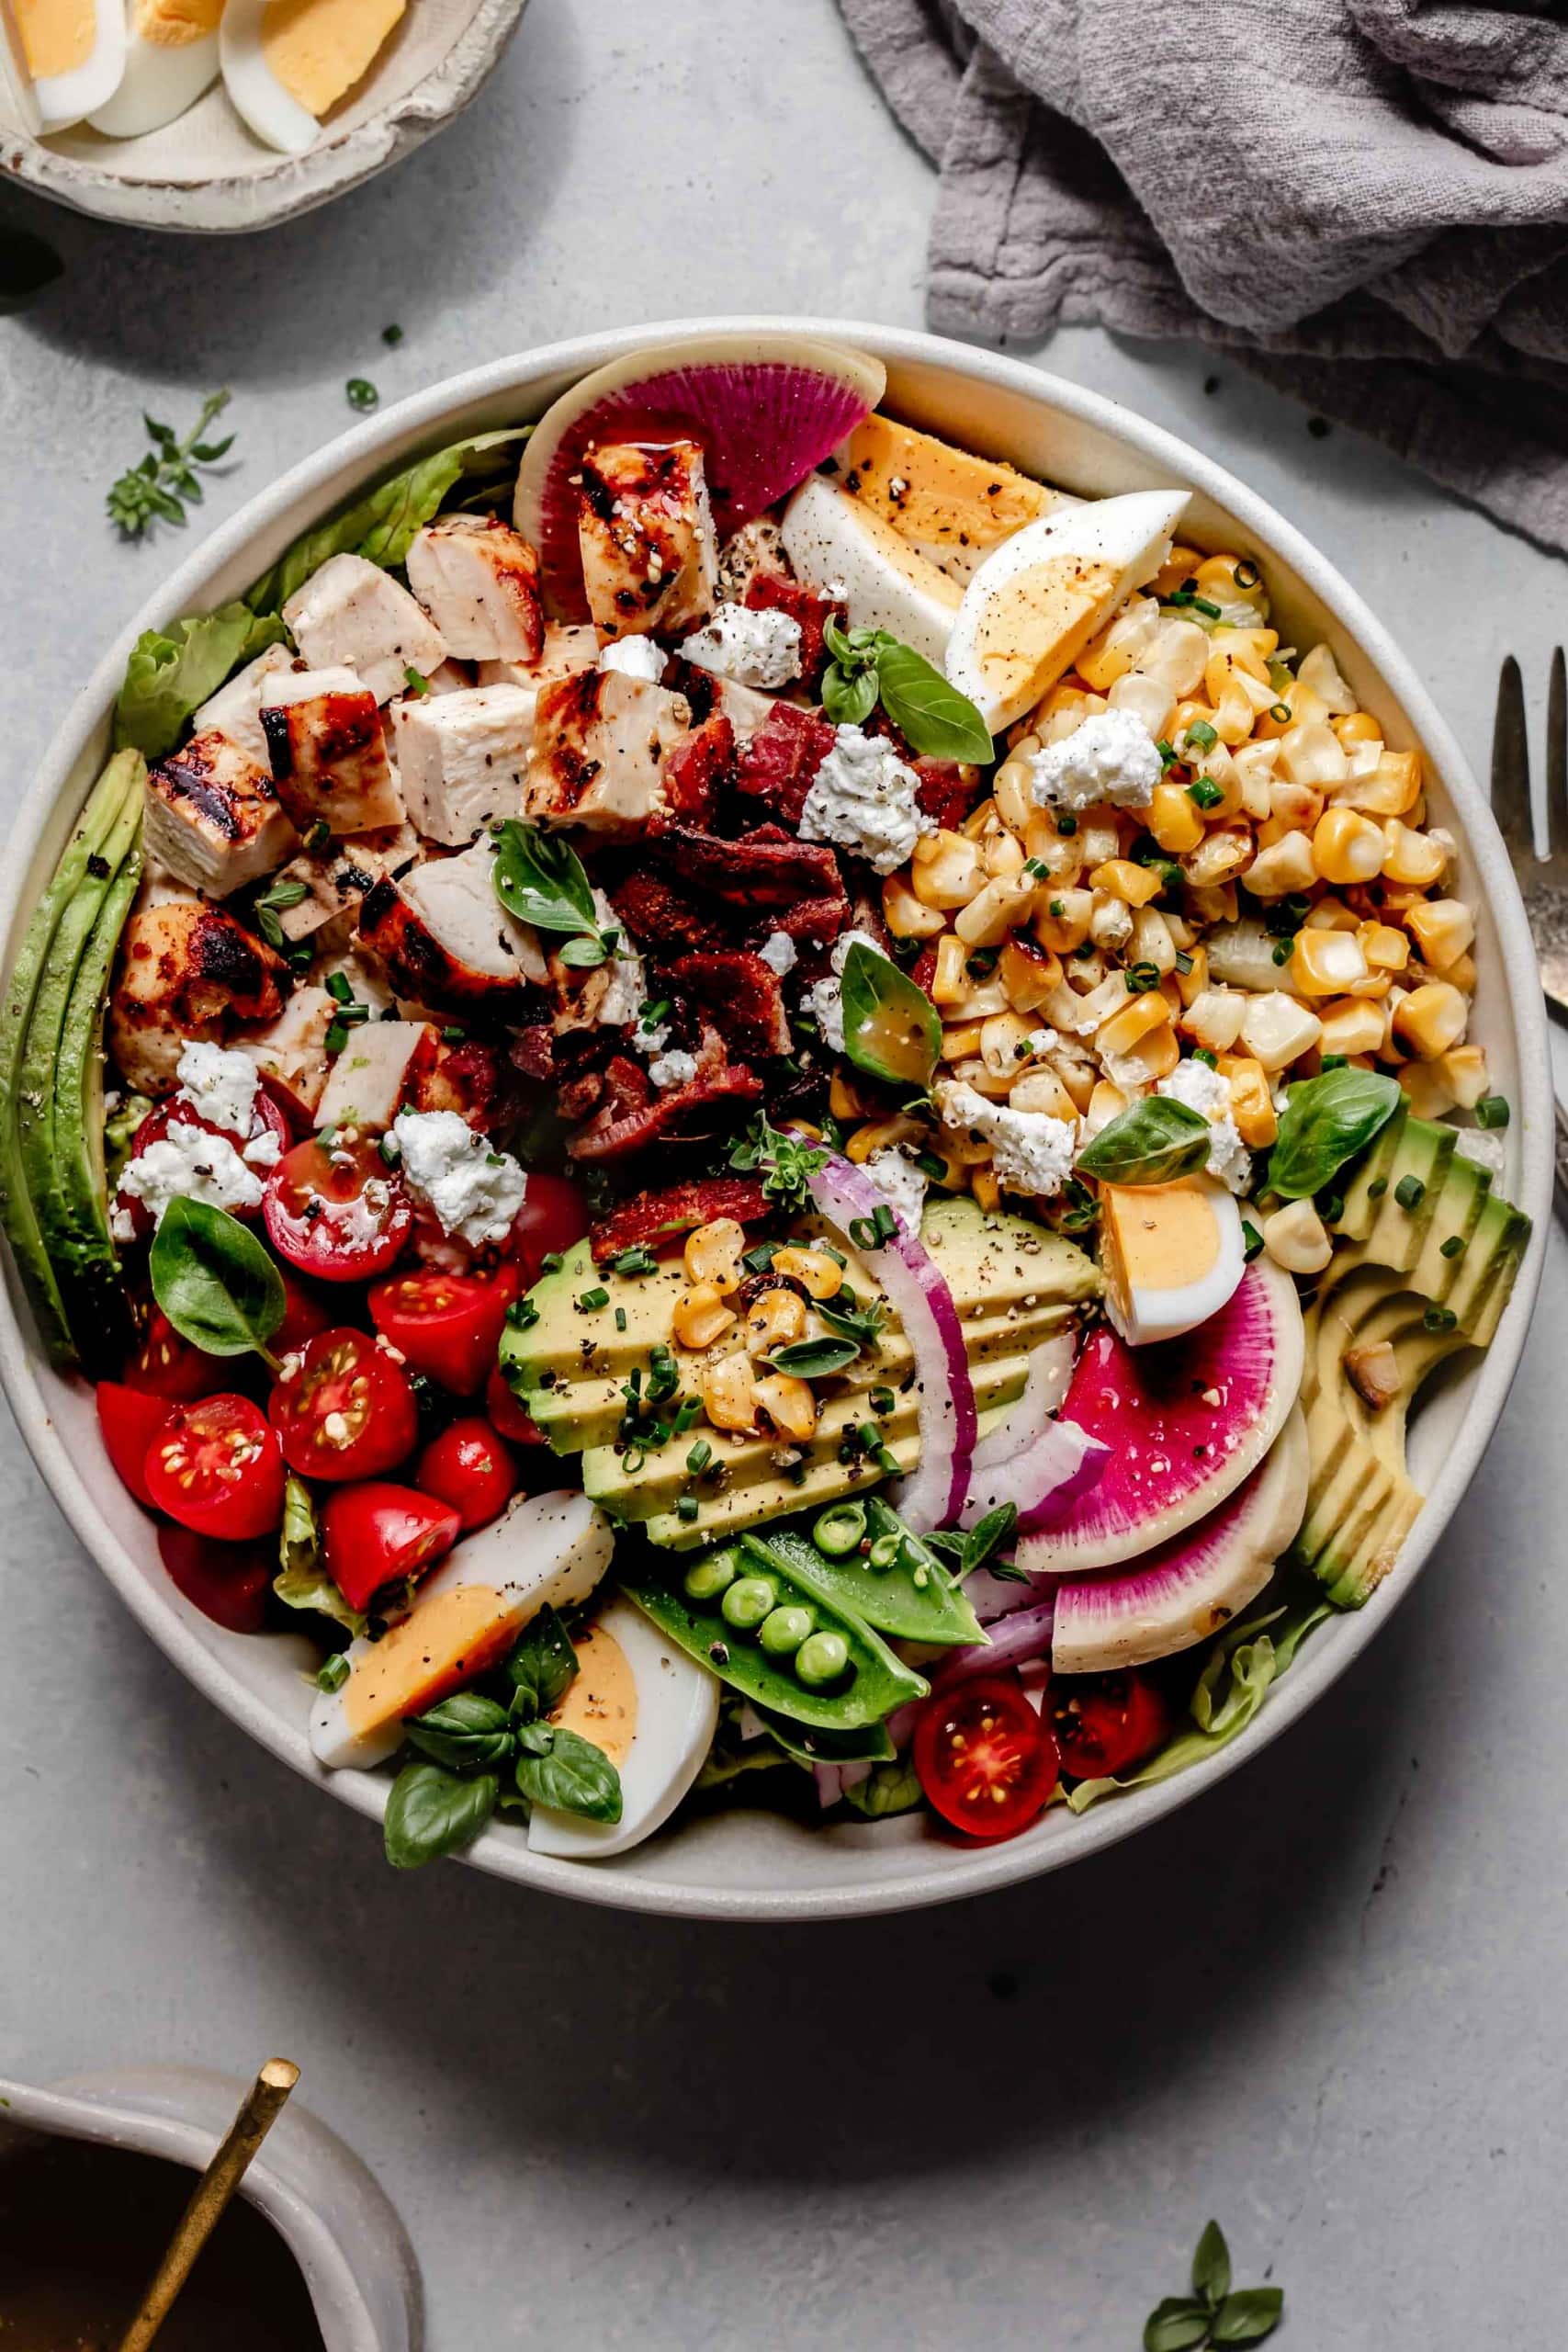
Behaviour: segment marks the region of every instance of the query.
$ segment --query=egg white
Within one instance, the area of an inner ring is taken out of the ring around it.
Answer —
[[[596,1626],[619,1645],[637,1686],[637,1718],[630,1747],[620,1767],[623,1804],[622,1819],[615,1825],[596,1823],[569,1813],[536,1806],[529,1820],[529,1849],[557,1858],[602,1859],[622,1853],[649,1837],[666,1820],[694,1781],[710,1748],[717,1723],[720,1690],[716,1679],[674,1646],[630,1602],[616,1599],[596,1614]]]
[[[268,0],[227,0],[220,33],[221,71],[227,94],[249,129],[265,143],[285,153],[302,153],[314,145],[321,130],[317,119],[277,79],[267,62],[263,42],[263,25]]]
[[[861,503],[819,475],[812,475],[794,495],[784,514],[781,543],[798,576],[818,594],[835,590],[846,605],[851,628],[882,628],[940,666],[960,603],[955,584],[905,542],[870,506]]]
[[[130,0],[127,0],[126,51],[123,74],[114,94],[87,118],[91,128],[105,135],[118,138],[140,136],[173,121],[188,110],[219,76],[220,32],[216,29],[191,41],[171,46],[146,39],[136,28]]]
[[[28,78],[32,97],[28,112],[36,114],[39,127],[46,133],[75,125],[109,101],[124,74],[127,47],[124,0],[95,0],[93,45],[85,60],[59,74]],[[8,44],[27,72],[25,49],[18,39]]]

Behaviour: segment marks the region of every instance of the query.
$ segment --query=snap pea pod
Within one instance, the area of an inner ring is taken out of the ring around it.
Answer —
[[[968,1645],[987,1639],[969,1601],[936,1554],[907,1528],[880,1496],[861,1496],[871,1555],[858,1548],[837,1557],[825,1554],[812,1538],[810,1521],[771,1530],[754,1539],[781,1555],[813,1591],[885,1635],[932,1645]],[[887,1566],[874,1565],[888,1554],[893,1555]]]
[[[881,1763],[892,1760],[896,1751],[885,1724],[880,1723],[848,1731],[834,1731],[819,1727],[802,1727],[773,1711],[760,1707],[756,1711],[772,1738],[793,1759],[807,1766],[863,1762]]]
[[[904,1703],[928,1696],[930,1684],[902,1663],[874,1631],[822,1590],[798,1580],[785,1562],[743,1538],[694,1557],[641,1560],[620,1573],[621,1589],[671,1641],[761,1708],[795,1723],[845,1733],[880,1723]],[[765,1577],[775,1587],[779,1608],[797,1607],[808,1611],[819,1636],[842,1642],[844,1670],[832,1683],[819,1686],[801,1678],[794,1659],[776,1657],[762,1645],[758,1628],[724,1612],[723,1599],[732,1586],[749,1586]],[[695,1597],[672,1578],[691,1578],[697,1573],[705,1591]]]

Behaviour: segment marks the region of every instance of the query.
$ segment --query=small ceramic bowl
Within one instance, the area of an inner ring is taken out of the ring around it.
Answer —
[[[245,2175],[239,2192],[269,2221],[292,2256],[305,2281],[327,2352],[420,2352],[423,2343],[423,2301],[416,2260],[398,2213],[360,2158],[295,2099],[279,2117]],[[211,2070],[152,2065],[81,2075],[40,2089],[0,2077],[0,2153],[24,2134],[78,2140],[172,2161],[197,2172],[208,2164],[249,2086]],[[150,2248],[149,2271],[159,2249]]]
[[[1490,1440],[1519,1358],[1540,1276],[1551,1196],[1553,1110],[1539,976],[1512,870],[1484,799],[1432,701],[1388,632],[1298,530],[1206,455],[1103,398],[1022,364],[926,335],[823,320],[728,319],[640,327],[507,357],[428,390],[310,458],[211,536],[150,601],[85,685],[18,812],[0,887],[0,968],[9,968],[25,921],[103,762],[123,664],[138,632],[239,596],[298,534],[413,453],[478,431],[535,420],[576,379],[624,353],[685,336],[784,330],[864,347],[887,366],[886,407],[903,418],[1089,497],[1176,484],[1193,492],[1183,527],[1201,545],[1247,548],[1260,561],[1285,640],[1303,649],[1325,639],[1392,747],[1419,745],[1427,762],[1431,808],[1458,842],[1461,896],[1478,911],[1475,1035],[1486,1046],[1493,1083],[1514,1105],[1501,1188],[1537,1225],[1495,1342],[1425,1399],[1412,1433],[1412,1472],[1427,1498],[1394,1570],[1366,1605],[1318,1631],[1247,1730],[1201,1766],[1074,1816],[1057,1805],[1025,1834],[993,1846],[959,1848],[919,1817],[817,1828],[750,1808],[689,1821],[609,1863],[577,1862],[534,1855],[511,1824],[486,1830],[470,1860],[496,1874],[596,1903],[666,1914],[763,1919],[828,1917],[899,1909],[964,1896],[1067,1864],[1166,1815],[1235,1769],[1304,1712],[1368,1645],[1428,1559]],[[151,1522],[105,1470],[90,1391],[51,1370],[13,1286],[0,1316],[0,1374],[26,1440],[69,1521],[147,1630],[195,1684],[290,1766],[371,1817],[384,1812],[389,1774],[321,1770],[308,1746],[310,1645],[294,1634],[243,1637],[222,1632],[186,1604],[163,1572]]]
[[[527,0],[419,0],[408,8],[358,89],[327,121],[318,142],[304,155],[282,154],[255,139],[217,83],[186,113],[157,130],[122,141],[105,137],[82,124],[40,140],[21,123],[0,75],[0,176],[7,175],[73,209],[110,220],[177,232],[232,232],[263,228],[309,211],[400,160],[455,119],[479,92],[516,28]]]

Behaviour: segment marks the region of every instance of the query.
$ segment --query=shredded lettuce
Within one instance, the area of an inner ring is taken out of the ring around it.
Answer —
[[[279,1547],[280,1570],[272,1583],[275,1593],[288,1608],[321,1614],[344,1626],[354,1637],[363,1636],[367,1627],[367,1617],[352,1610],[325,1569],[319,1522],[310,1488],[300,1479],[290,1474],[286,1482],[285,1505]]]
[[[868,1819],[887,1818],[917,1809],[923,1802],[923,1792],[913,1765],[907,1758],[875,1767],[868,1777],[842,1790],[844,1801]]]
[[[174,749],[189,717],[239,668],[287,635],[281,620],[272,614],[257,614],[242,603],[231,603],[212,615],[173,622],[166,632],[144,631],[130,654],[115,712],[115,749],[135,748],[150,762],[161,758]]]

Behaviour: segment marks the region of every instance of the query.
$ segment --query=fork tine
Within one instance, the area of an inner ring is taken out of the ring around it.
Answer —
[[[1516,861],[1534,854],[1526,711],[1522,678],[1517,661],[1511,654],[1502,662],[1493,745],[1491,797],[1493,811],[1506,843]]]
[[[1550,852],[1553,856],[1568,851],[1568,665],[1561,645],[1554,652],[1551,667],[1548,701],[1545,775]]]

